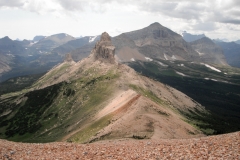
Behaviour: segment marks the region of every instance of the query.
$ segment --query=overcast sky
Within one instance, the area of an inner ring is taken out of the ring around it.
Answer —
[[[91,35],[91,36],[98,35],[105,31],[107,31],[112,37],[124,32],[140,29],[149,26],[151,23],[158,22],[164,26],[178,33],[185,31],[194,34],[205,34],[211,38],[225,38],[232,41],[240,39],[240,0],[166,0],[82,0],[0,0],[0,22],[1,27],[0,32],[0,37],[8,36],[12,39],[32,39],[36,35],[43,35],[47,36],[58,33],[66,33],[75,37]]]

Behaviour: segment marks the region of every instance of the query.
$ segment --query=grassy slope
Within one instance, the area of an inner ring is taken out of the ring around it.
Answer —
[[[23,95],[19,94],[19,96],[1,99],[0,104],[1,114],[8,108],[12,111],[10,114],[0,117],[0,137],[16,141],[33,142],[47,142],[59,140],[77,128],[81,128],[84,124],[90,120],[92,115],[101,108],[100,104],[107,100],[113,91],[113,85],[115,80],[119,75],[111,70],[104,75],[88,76],[72,81],[69,83],[64,82],[39,90],[32,91]],[[100,128],[92,130],[90,135],[96,133]],[[106,124],[105,119],[100,121],[100,124]],[[17,99],[22,103],[16,104]],[[94,70],[90,69],[88,74]],[[93,126],[99,124],[97,122]]]
[[[155,62],[137,62],[129,64],[132,68],[144,75],[152,78],[169,85],[181,91],[189,96],[204,106],[212,114],[210,115],[203,113],[198,114],[189,112],[190,113],[181,113],[186,117],[187,117],[192,124],[200,128],[204,133],[209,134],[218,134],[232,132],[240,130],[240,124],[238,123],[240,120],[240,106],[239,108],[240,100],[240,84],[240,76],[236,74],[232,74],[234,72],[240,73],[238,69],[224,68],[220,68],[223,72],[219,73],[211,70],[203,65],[194,64],[187,62],[178,62],[160,61],[163,63],[169,65],[164,67]],[[205,80],[206,77],[213,79],[218,79],[218,80],[231,82],[236,84],[223,83],[210,80]],[[183,73],[189,76],[189,77],[177,75],[175,71]],[[184,64],[184,67],[178,65]],[[230,73],[230,74],[224,74],[224,72]]]
[[[0,83],[0,95],[6,94],[6,93],[19,91],[23,89],[31,86],[34,82],[40,78],[43,74],[38,74],[34,75],[22,76],[20,77],[12,78]]]

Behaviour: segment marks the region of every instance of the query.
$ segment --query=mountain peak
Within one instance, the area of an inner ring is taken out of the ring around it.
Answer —
[[[115,47],[112,45],[111,38],[107,32],[103,32],[105,33],[102,33],[100,41],[97,42],[93,50],[92,51],[93,54],[95,59],[98,60],[105,62],[115,63],[116,62],[114,57],[115,53]]]
[[[103,32],[105,33],[102,33],[100,41],[111,41],[111,38],[107,32]]]
[[[38,35],[34,37],[33,40],[33,41],[37,42],[35,41],[39,41],[44,38],[45,38],[45,36],[39,35]]]
[[[159,22],[155,22],[150,25],[151,26],[162,26]]]
[[[7,41],[13,41],[7,36],[6,36],[2,38],[2,40]]]
[[[215,44],[212,40],[207,37],[202,37],[202,38],[193,42],[194,44],[194,42],[199,43],[211,45],[215,45]]]

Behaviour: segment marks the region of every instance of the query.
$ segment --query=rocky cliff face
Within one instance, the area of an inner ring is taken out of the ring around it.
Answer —
[[[111,39],[108,33],[104,32],[101,37],[100,41],[97,42],[93,50],[92,49],[92,54],[93,54],[95,59],[98,60],[111,63],[115,63],[116,62],[114,57],[115,53],[115,48],[112,44]]]

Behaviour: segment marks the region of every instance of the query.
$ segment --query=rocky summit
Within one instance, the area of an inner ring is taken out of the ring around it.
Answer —
[[[72,57],[70,53],[66,54],[64,61],[66,62],[70,62],[73,61]]]
[[[95,59],[98,60],[111,63],[115,63],[115,57],[114,59],[115,51],[115,47],[112,45],[111,38],[108,33],[104,32],[105,33],[102,33],[100,41],[97,42],[93,50],[92,49],[92,54],[94,54]]]

